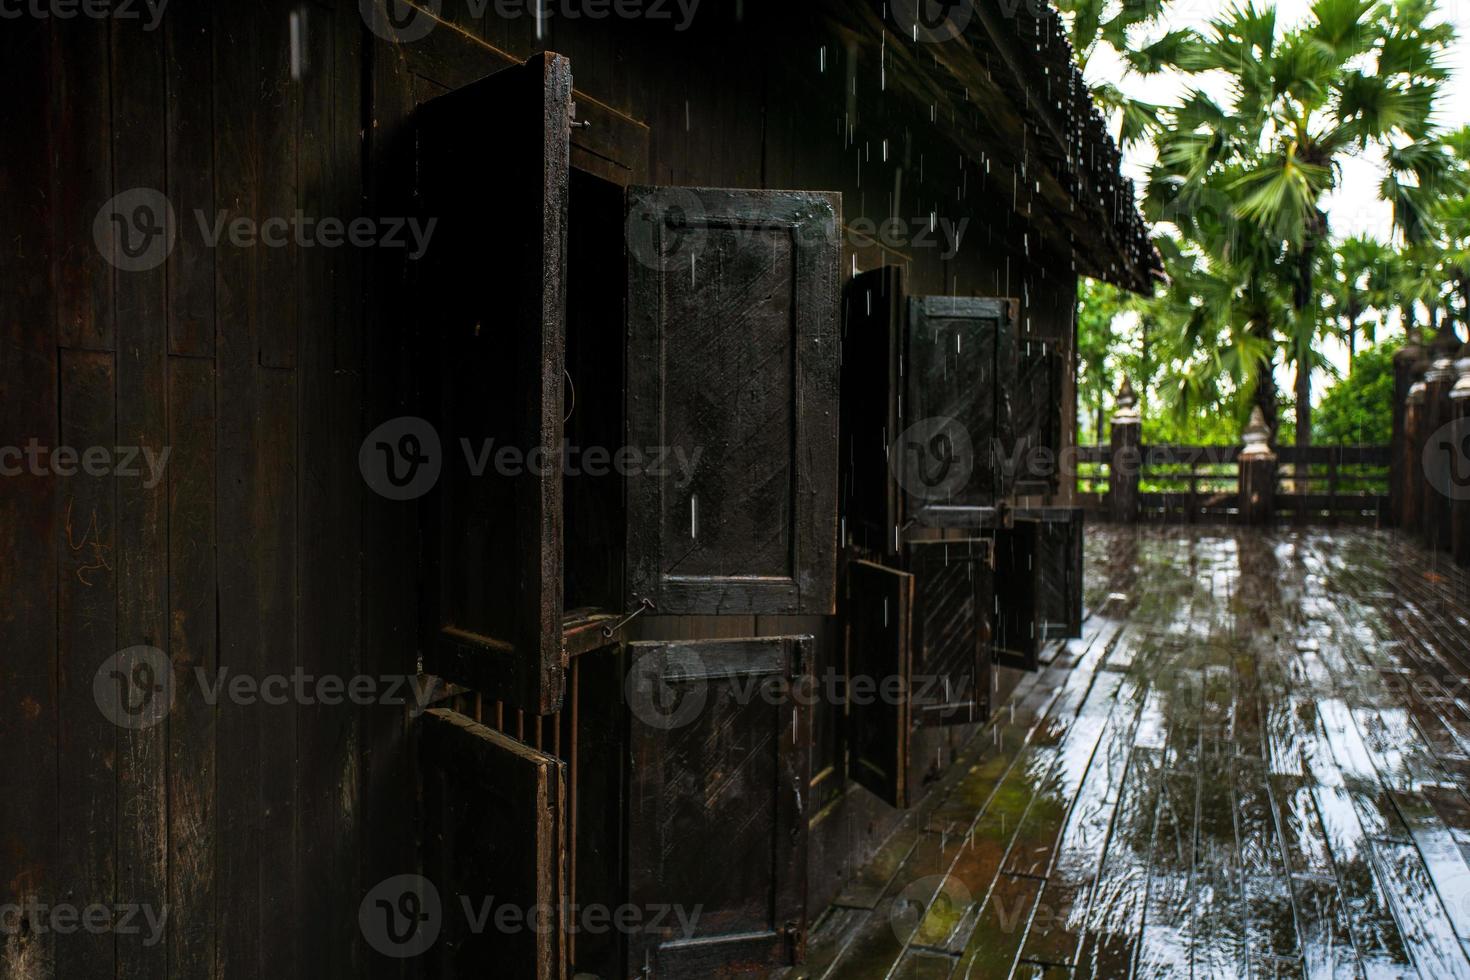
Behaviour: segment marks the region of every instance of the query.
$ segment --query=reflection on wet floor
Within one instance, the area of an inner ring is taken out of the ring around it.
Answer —
[[[1311,530],[1264,533],[1218,528],[1130,529],[1088,528],[1087,634],[1020,688],[975,745],[967,765],[897,832],[846,894],[813,927],[807,964],[792,977],[876,978],[1133,977],[1470,977],[1470,577],[1388,532]]]

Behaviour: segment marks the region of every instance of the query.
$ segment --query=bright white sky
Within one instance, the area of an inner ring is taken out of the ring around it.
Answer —
[[[1333,234],[1339,238],[1362,233],[1387,242],[1391,235],[1391,207],[1379,198],[1378,190],[1383,174],[1381,158],[1366,156],[1346,160],[1339,187],[1326,201]],[[1085,73],[1092,84],[1110,80],[1130,96],[1165,105],[1175,103],[1192,85],[1201,85],[1221,99],[1228,90],[1194,77],[1180,75],[1144,77],[1126,74],[1124,63],[1105,45],[1097,45]],[[1446,61],[1453,74],[1438,104],[1438,121],[1448,129],[1470,124],[1470,0],[1439,0],[1442,16],[1457,25],[1459,38]],[[1209,21],[1225,10],[1226,0],[1175,0],[1169,5],[1166,23],[1155,29],[1156,33],[1188,27],[1206,31]],[[1154,154],[1152,147],[1138,147],[1125,152],[1125,174],[1134,179],[1141,189]],[[1275,0],[1283,30],[1307,21],[1312,0]],[[1341,370],[1347,363],[1345,346],[1329,341],[1328,356]],[[1290,370],[1278,370],[1279,380],[1285,387],[1291,384]],[[1317,377],[1315,388],[1319,395],[1327,379]]]

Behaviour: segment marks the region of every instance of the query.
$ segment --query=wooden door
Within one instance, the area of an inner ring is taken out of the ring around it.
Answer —
[[[851,778],[893,806],[905,809],[911,802],[908,790],[910,744],[914,575],[858,560],[847,565],[847,592],[843,606],[845,612],[847,737]]]
[[[426,669],[538,714],[554,711],[563,695],[566,662],[561,637],[563,521],[561,458],[564,395],[566,234],[571,73],[568,59],[548,52],[424,104],[417,124],[420,191],[424,215],[437,221],[421,271],[421,334],[433,375],[425,380],[427,409],[443,455],[442,473],[426,502],[427,604]]]
[[[729,640],[641,642],[629,645],[630,760],[628,837],[631,905],[641,910],[670,909],[659,928],[631,936],[627,976],[689,977],[772,969],[794,963],[804,944],[811,720],[809,680],[812,641],[808,636]]]
[[[1042,639],[1038,621],[1039,574],[1038,551],[1040,536],[1040,522],[1018,519],[1013,527],[997,531],[995,539],[994,572],[995,593],[994,602],[995,629],[992,648],[995,663],[1028,671],[1038,670]]]
[[[991,635],[989,610],[991,605],[990,540],[978,539],[910,543],[908,568],[915,576],[916,591],[912,713],[915,726],[979,723],[988,717],[990,680],[988,651]]]
[[[417,906],[424,928],[439,930],[428,950],[431,977],[466,978],[494,975],[551,978],[566,978],[566,932],[561,917],[566,892],[565,825],[566,774],[563,763],[449,709],[433,709],[421,716],[420,741],[425,823],[425,874],[440,907],[437,916],[420,902]],[[503,913],[514,926],[498,927],[494,917]],[[491,919],[478,921],[488,909]]]
[[[839,514],[844,540],[866,555],[897,555],[901,521],[898,482],[890,465],[890,448],[902,427],[899,368],[905,297],[902,268],[887,266],[856,275],[844,290],[840,397]]]
[[[649,598],[663,614],[832,614],[835,604],[836,490],[838,391],[837,277],[840,197],[832,193],[633,187],[629,193],[628,241],[629,269],[628,433],[630,445],[663,465],[636,467],[628,476],[628,582],[630,608]]]
[[[1002,453],[1011,436],[1010,405],[1005,395],[1015,378],[1015,331],[1013,304],[1003,300],[930,296],[910,298],[904,368],[905,406],[900,436],[894,449],[902,458],[900,481],[906,494],[905,514],[927,525],[953,523],[940,517],[947,509],[990,506],[1007,492]]]

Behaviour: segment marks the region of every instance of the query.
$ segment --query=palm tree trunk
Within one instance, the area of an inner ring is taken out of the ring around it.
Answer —
[[[1297,372],[1295,389],[1296,405],[1296,444],[1298,456],[1294,471],[1298,483],[1296,493],[1306,493],[1309,469],[1304,452],[1311,446],[1312,436],[1311,374],[1310,349],[1309,343],[1308,348],[1297,352]],[[1318,230],[1325,234],[1326,217],[1317,211],[1317,227],[1309,229],[1298,257],[1298,279],[1295,291],[1294,304],[1299,320],[1315,300],[1313,289],[1315,256],[1318,244]]]
[[[1274,359],[1269,358],[1260,366],[1257,374],[1254,399],[1255,405],[1261,409],[1267,427],[1271,433],[1271,440],[1275,444],[1278,424],[1278,395],[1274,372]],[[1272,338],[1272,329],[1269,321],[1264,314],[1258,314],[1252,317],[1249,328],[1251,334],[1269,345]]]

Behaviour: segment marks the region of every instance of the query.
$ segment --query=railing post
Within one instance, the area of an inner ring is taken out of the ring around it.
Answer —
[[[1415,380],[1415,366],[1424,356],[1419,330],[1414,326],[1409,334],[1404,345],[1393,357],[1394,390],[1392,408],[1392,435],[1390,447],[1389,519],[1392,526],[1405,527],[1404,492],[1407,475],[1404,468],[1406,449],[1405,416],[1409,392]]]
[[[1141,442],[1141,419],[1137,406],[1137,399],[1129,381],[1125,376],[1116,399],[1116,409],[1111,420],[1111,449],[1109,475],[1109,497],[1111,518],[1117,522],[1131,524],[1137,522],[1139,514],[1139,487],[1142,465]]]
[[[1470,341],[1461,348],[1454,366],[1457,374],[1457,381],[1450,393],[1455,428],[1451,431],[1454,444],[1449,447],[1452,455],[1447,461],[1449,487],[1454,495],[1451,504],[1451,533],[1453,554],[1457,564],[1470,567],[1470,486],[1460,486],[1451,467],[1463,458],[1466,448],[1464,441],[1470,434]]]
[[[1264,525],[1274,520],[1278,459],[1269,444],[1271,434],[1260,406],[1253,409],[1249,423],[1242,434],[1243,447],[1238,458],[1238,494],[1240,513],[1248,525]]]
[[[1449,398],[1450,392],[1455,383],[1454,356],[1458,346],[1449,330],[1445,330],[1434,345],[1431,366],[1425,377],[1425,406],[1423,428],[1423,444],[1427,450],[1432,439],[1437,445],[1446,435],[1442,430],[1453,420],[1453,404]],[[1422,513],[1424,544],[1429,551],[1450,551],[1452,547],[1450,528],[1451,513],[1448,489],[1431,477],[1425,452],[1421,451],[1420,462],[1424,499]]]

